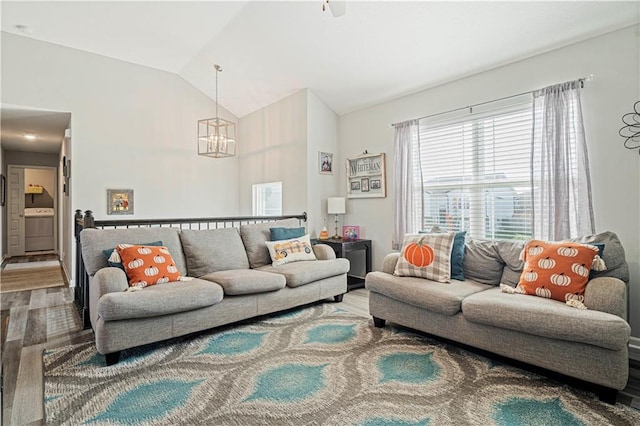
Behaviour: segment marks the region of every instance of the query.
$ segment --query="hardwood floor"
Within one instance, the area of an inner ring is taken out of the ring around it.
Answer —
[[[1,294],[2,370],[3,375],[2,400],[2,425],[43,425],[43,387],[42,354],[44,350],[93,340],[92,330],[82,330],[78,314],[74,307],[72,290],[67,287],[37,290]],[[628,386],[619,394],[618,401],[640,409],[640,362],[630,360],[631,372]],[[364,289],[356,289],[346,294],[340,307],[357,315],[368,317],[368,291]],[[37,260],[52,260],[41,257]]]

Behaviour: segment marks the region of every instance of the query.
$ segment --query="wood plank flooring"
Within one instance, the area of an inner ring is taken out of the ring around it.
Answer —
[[[93,333],[89,330],[82,330],[78,315],[73,304],[73,291],[67,287],[61,287],[30,291],[1,294],[2,372],[3,376],[1,425],[43,425],[43,391],[42,350],[49,349],[93,340]],[[631,372],[628,387],[619,394],[618,401],[640,409],[640,362],[630,360]],[[368,291],[364,289],[356,289],[345,295],[340,307],[356,315],[368,317]],[[52,260],[50,258],[37,257],[37,260]]]

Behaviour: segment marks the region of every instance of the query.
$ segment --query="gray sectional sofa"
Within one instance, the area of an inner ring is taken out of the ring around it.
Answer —
[[[519,255],[525,243],[467,239],[464,260],[464,281],[453,280],[449,283],[441,283],[418,278],[393,276],[399,253],[386,255],[382,270],[367,274],[365,285],[370,291],[369,308],[377,327],[384,327],[386,320],[405,326],[598,385],[597,389],[602,400],[615,401],[617,391],[624,388],[628,379],[628,346],[630,327],[626,320],[628,272],[624,251],[617,236],[609,232],[573,240],[581,243],[604,243],[603,257],[608,270],[594,273],[585,290],[584,303],[588,309],[577,309],[559,301],[521,294],[509,294],[501,291],[499,284],[517,285],[523,266]]]
[[[300,261],[272,267],[265,241],[270,239],[269,228],[274,227],[299,227],[297,219],[287,219],[282,221],[243,225],[239,228],[224,228],[208,230],[182,230],[175,228],[84,229],[80,235],[83,261],[89,276],[89,312],[98,352],[105,355],[108,366],[117,362],[122,350],[187,334],[333,297],[338,302],[347,290],[348,259],[336,259],[334,251],[322,243],[312,247],[317,260]],[[120,244],[147,244],[160,240],[169,250],[181,275],[194,278],[190,280],[148,286],[139,291],[129,291],[125,271],[108,265],[104,250],[109,250]]]

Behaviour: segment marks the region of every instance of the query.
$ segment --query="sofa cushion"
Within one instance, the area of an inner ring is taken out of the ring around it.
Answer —
[[[262,271],[279,274],[286,278],[286,286],[294,288],[323,279],[347,273],[350,268],[350,264],[348,260],[343,258],[336,259],[309,261],[304,261],[275,266],[269,265],[258,268]]]
[[[473,280],[482,283],[494,285],[499,285],[503,273],[504,263],[498,252],[498,241],[467,238],[465,251],[464,264],[464,270],[465,278]]]
[[[450,282],[451,274],[451,254],[455,233],[451,232],[449,233],[435,234],[408,234],[404,236],[402,250],[393,275],[402,276],[420,277],[439,282]]]
[[[194,279],[189,281],[183,281],[161,284],[144,288],[140,291],[128,292],[116,292],[103,295],[97,303],[97,314],[106,321],[120,320],[160,316],[198,309],[216,304],[222,301],[224,293],[222,288],[218,285],[204,280]]]
[[[181,275],[186,277],[187,273],[186,263],[179,236],[179,229],[166,227],[147,227],[143,228],[101,229],[84,229],[80,234],[82,246],[82,256],[87,272],[90,276],[94,275],[99,269],[109,266],[102,250],[110,249],[122,243],[135,244],[145,243],[151,241],[162,241],[164,246],[169,250]]]
[[[179,280],[181,276],[169,251],[165,246],[150,246],[121,244],[115,247],[119,254],[131,287],[143,287],[155,285],[161,283],[174,282]]]
[[[614,315],[598,311],[575,309],[559,301],[537,297],[528,297],[523,295],[502,293],[499,288],[493,288],[484,292],[471,295],[462,302],[462,311],[465,318],[470,321],[554,339],[585,343],[613,350],[622,350],[627,343],[630,333],[630,327],[624,320]]]
[[[366,288],[370,290],[407,304],[445,315],[454,315],[460,311],[462,301],[468,296],[492,288],[492,286],[476,282],[468,279],[464,281],[453,281],[449,283],[441,283],[413,277],[398,277],[382,272],[372,272],[366,275]]]
[[[312,249],[310,239],[308,234],[307,234],[299,238],[294,238],[286,240],[274,241],[266,241],[265,243],[269,251],[273,266],[300,261],[317,260],[313,250]]]
[[[591,278],[604,277],[613,277],[621,280],[628,284],[629,282],[629,269],[626,261],[625,252],[618,237],[614,232],[608,232],[585,236],[569,240],[587,244],[601,243],[605,245],[601,256],[606,265],[606,270],[602,271],[592,271]]]
[[[249,263],[251,268],[256,268],[272,263],[265,242],[270,240],[270,228],[275,227],[296,227],[300,226],[298,219],[293,218],[277,221],[244,225],[240,225],[240,234],[245,247]]]
[[[237,228],[220,228],[207,230],[182,230],[180,236],[186,259],[188,275],[194,277],[200,277],[209,273],[223,270],[248,269],[249,264],[243,243]]]
[[[227,270],[209,273],[201,277],[201,279],[214,282],[218,284],[223,288],[226,295],[239,295],[261,293],[279,290],[285,287],[285,279],[282,275],[249,269],[238,269],[234,270]]]
[[[520,257],[520,255],[525,245],[525,241],[514,241],[505,240],[501,241],[496,241],[496,250],[498,255],[504,264],[500,281],[500,283],[515,287],[519,281],[523,268],[524,263]]]
[[[555,299],[564,302],[568,296],[577,296],[581,301],[594,259],[598,254],[598,248],[591,245],[585,245],[574,242],[549,242],[538,240],[531,240],[526,244],[523,252],[524,268],[518,286],[525,294]]]

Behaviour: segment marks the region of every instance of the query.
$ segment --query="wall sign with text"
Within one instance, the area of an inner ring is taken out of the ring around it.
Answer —
[[[364,155],[351,159],[347,159],[347,198],[363,198],[386,197],[385,160],[385,153],[370,155],[372,154]]]

